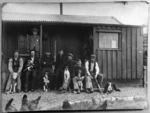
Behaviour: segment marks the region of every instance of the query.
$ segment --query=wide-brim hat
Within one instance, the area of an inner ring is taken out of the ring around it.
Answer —
[[[71,53],[68,53],[68,56],[74,57],[75,56]]]

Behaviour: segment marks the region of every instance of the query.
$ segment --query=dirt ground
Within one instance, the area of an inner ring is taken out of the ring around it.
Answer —
[[[66,93],[60,94],[56,91],[43,92],[42,90],[38,90],[34,92],[23,93],[25,92],[10,94],[2,94],[2,102],[3,112],[5,107],[5,106],[8,100],[12,98],[14,98],[13,105],[19,110],[21,106],[21,101],[24,94],[27,94],[29,100],[31,100],[35,99],[39,96],[41,96],[42,97],[39,103],[39,107],[43,110],[46,110],[52,108],[57,105],[60,105],[64,100],[68,100],[73,102],[74,101],[79,101],[89,99],[91,99],[91,97],[110,97],[122,97],[139,96],[146,97],[146,88],[140,87],[135,83],[117,83],[117,85],[121,90],[121,92],[114,92],[110,94],[106,95],[98,93],[100,92],[95,92],[91,94],[86,94],[88,93],[83,92],[80,94]]]

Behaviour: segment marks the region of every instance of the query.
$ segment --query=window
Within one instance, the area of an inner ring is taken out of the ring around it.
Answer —
[[[108,49],[119,49],[119,43],[118,45],[119,40],[118,36],[119,37],[118,35],[120,34],[116,33],[99,33],[99,48],[102,49],[102,48],[105,49],[103,48]]]
[[[27,52],[27,48],[28,42],[27,37],[23,35],[19,35],[18,38],[18,49],[21,54],[26,54]]]

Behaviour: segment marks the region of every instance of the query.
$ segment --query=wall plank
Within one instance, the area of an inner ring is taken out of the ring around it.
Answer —
[[[112,71],[113,75],[112,78],[115,79],[116,79],[116,73],[117,65],[117,61],[116,57],[117,55],[117,51],[113,51],[112,64],[113,62],[112,67]]]
[[[131,73],[132,75],[131,70],[132,72],[131,67],[131,57],[132,59],[131,55],[133,54],[131,54],[132,50],[131,52],[132,48],[131,50],[132,45],[131,47],[132,36],[131,38],[132,32],[131,31],[132,29],[131,28],[127,28],[127,78],[130,79],[131,77]]]
[[[137,48],[137,63],[138,61],[137,66],[137,78],[143,78],[143,37],[141,35],[141,28],[137,28],[137,45],[138,43]]]
[[[122,28],[122,78],[125,79],[126,79],[127,73],[127,66],[126,68],[127,63],[126,60],[127,62],[126,56],[127,52],[126,51],[126,46],[127,48],[126,43],[127,43],[126,40],[127,42],[126,38],[126,34],[127,30],[126,32],[127,29],[126,28]]]
[[[97,60],[99,65],[100,71],[100,73],[103,73],[103,51],[99,50],[98,51],[98,55],[96,56],[98,56]]]
[[[107,65],[108,69],[108,79],[112,79],[112,55],[111,51],[107,51],[108,53],[107,59],[108,61],[108,67]]]
[[[136,58],[136,54],[137,50],[136,52],[137,44],[137,39],[136,41],[137,33],[136,28],[132,28],[132,79],[135,79],[136,77],[136,64],[137,66]]]
[[[120,79],[122,78],[122,64],[121,55],[121,51],[117,51],[117,78]]]
[[[103,72],[104,78],[108,79],[106,78],[108,78],[107,71],[107,51],[103,51]]]

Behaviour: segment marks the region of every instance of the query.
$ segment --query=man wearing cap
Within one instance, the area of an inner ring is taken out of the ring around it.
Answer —
[[[68,58],[65,64],[66,67],[67,65],[70,73],[70,85],[69,85],[72,90],[73,88],[73,81],[72,83],[73,74],[75,63],[74,59],[72,58],[74,57],[72,53],[68,53]]]
[[[35,50],[37,56],[35,57],[39,57],[40,45],[40,36],[38,34],[38,29],[36,28],[34,28],[32,29],[33,35],[32,34],[29,38],[29,50]]]
[[[100,72],[99,74],[100,70],[97,62],[95,61],[96,57],[93,53],[91,56],[91,59],[88,61],[86,61],[85,66],[87,74],[85,79],[86,83],[86,92],[93,92],[93,83],[92,85],[93,81],[97,82],[100,87],[102,87],[103,77],[103,76]]]
[[[27,58],[27,63],[26,61],[25,67],[26,67],[24,71],[26,71],[25,80],[25,92],[29,91],[29,82],[31,82],[31,91],[34,91],[35,90],[35,86],[38,85],[36,83],[37,73],[39,69],[39,59],[37,58],[34,50],[31,50],[30,55],[31,56]],[[29,79],[29,75],[30,76],[32,77],[30,81]]]
[[[78,83],[79,81],[82,82],[83,82],[86,72],[85,69],[82,65],[82,63],[80,59],[78,59],[77,62],[76,66],[74,67],[73,76],[74,76],[73,79],[74,93],[75,93],[79,94],[80,92],[80,88],[78,87],[80,87]],[[80,74],[80,75],[79,76],[79,74]]]
[[[63,82],[63,73],[64,69],[63,71],[65,63],[65,58],[64,51],[61,49],[58,53],[57,57],[56,58],[56,66],[55,64],[56,72],[55,81],[55,85],[56,89],[58,89],[62,86]]]
[[[21,90],[21,79],[20,78],[23,67],[23,59],[19,56],[19,52],[17,50],[14,52],[14,56],[13,57],[9,59],[8,68],[9,72],[9,76],[8,81],[6,87],[6,92],[8,92],[10,88],[11,84],[11,79],[12,81],[13,74],[17,73],[17,92],[20,92]]]
[[[43,56],[41,61],[42,71],[42,75],[44,78],[45,73],[49,72],[48,73],[49,76],[48,77],[50,81],[50,86],[49,87],[50,89],[54,88],[53,83],[54,85],[54,59],[49,51],[46,51],[44,56]]]

